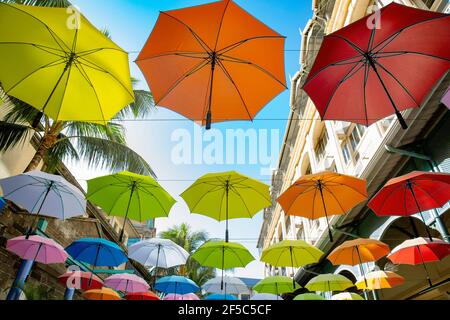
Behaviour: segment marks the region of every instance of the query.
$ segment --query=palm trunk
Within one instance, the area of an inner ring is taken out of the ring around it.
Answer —
[[[35,154],[30,162],[24,171],[25,172],[36,170],[43,159],[48,150],[45,146],[44,143],[41,143],[38,148]]]
[[[49,131],[44,131],[46,132],[42,138],[34,156],[24,171],[25,172],[36,170],[41,162],[44,158],[49,150],[54,147],[58,140],[57,137],[62,127],[62,123],[58,122],[51,127]]]

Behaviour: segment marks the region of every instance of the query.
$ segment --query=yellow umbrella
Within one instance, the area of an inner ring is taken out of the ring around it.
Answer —
[[[6,93],[25,102],[46,114],[55,121],[80,121],[106,124],[118,111],[135,100],[130,77],[128,54],[96,28],[82,15],[76,12],[69,16],[66,8],[53,8],[0,3],[0,83]]]
[[[365,300],[363,297],[355,293],[349,292],[343,292],[332,296],[331,299],[332,300]]]
[[[366,281],[365,282],[363,278],[356,282],[357,289],[367,289],[372,290],[392,288],[403,284],[405,279],[401,276],[393,272],[389,271],[376,271],[368,273],[365,277]],[[366,284],[367,281],[367,286]]]

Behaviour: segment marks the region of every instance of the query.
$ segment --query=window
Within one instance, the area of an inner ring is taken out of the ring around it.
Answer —
[[[351,129],[346,139],[341,146],[345,163],[348,164],[352,159],[355,163],[359,161],[360,155],[357,149],[360,142],[366,130],[366,127],[358,124]]]
[[[315,153],[316,151],[317,160],[320,161],[324,159],[326,155],[326,149],[328,142],[328,136],[327,131],[325,128],[322,133],[316,146]]]

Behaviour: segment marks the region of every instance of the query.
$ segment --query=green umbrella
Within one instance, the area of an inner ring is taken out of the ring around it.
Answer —
[[[330,292],[335,291],[343,291],[355,285],[347,278],[341,275],[337,274],[323,274],[315,277],[310,280],[305,286],[309,291],[319,291],[323,292],[330,291]]]
[[[251,218],[261,210],[271,205],[271,199],[269,191],[269,186],[259,181],[243,175],[234,171],[207,174],[198,179],[197,181],[181,194],[181,196],[187,204],[191,212],[204,215],[220,221],[226,220],[226,233],[225,238],[227,243],[229,238],[228,233],[228,220],[238,218]]]
[[[208,241],[196,250],[191,257],[197,261],[203,266],[217,268],[222,270],[221,290],[223,290],[223,275],[224,269],[228,269],[240,267],[244,267],[249,263],[255,259],[248,250],[242,245],[238,243],[221,241]]]
[[[108,214],[113,216],[125,217],[124,223],[120,237],[120,241],[122,241],[125,227],[127,219],[143,222],[158,217],[168,217],[171,208],[176,201],[169,195],[165,189],[160,186],[156,180],[148,176],[144,176],[125,171],[119,173],[88,180],[88,190],[86,198],[103,209]]]
[[[261,257],[261,261],[276,267],[299,267],[318,262],[324,253],[320,250],[302,240],[283,240],[263,250]]]
[[[258,282],[253,288],[253,290],[262,293],[269,293],[277,295],[277,296],[283,293],[293,292],[297,289],[301,288],[301,286],[294,282],[293,282],[291,278],[286,276],[272,276],[264,279]]]
[[[300,294],[296,296],[293,300],[326,300],[323,296],[313,293],[303,293],[305,294]]]

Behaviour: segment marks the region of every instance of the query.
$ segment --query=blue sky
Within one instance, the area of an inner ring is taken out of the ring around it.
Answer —
[[[157,219],[156,226],[159,232],[175,224],[187,221],[195,230],[206,230],[212,238],[223,238],[226,225],[202,216],[189,214],[188,208],[178,195],[183,191],[196,179],[205,173],[235,170],[270,184],[270,175],[261,170],[261,162],[248,163],[249,151],[236,147],[237,154],[244,152],[247,159],[243,164],[206,164],[204,160],[196,164],[182,164],[174,163],[172,153],[179,142],[173,140],[173,135],[181,129],[190,134],[193,140],[201,142],[201,152],[214,140],[205,140],[212,132],[205,134],[205,130],[171,111],[159,107],[146,121],[126,122],[128,144],[146,159],[156,172],[160,182],[178,201],[168,218]],[[160,11],[175,9],[212,2],[200,0],[72,0],[87,18],[100,29],[107,28],[115,42],[130,53],[130,64],[132,76],[140,80],[139,87],[143,89],[149,89],[140,71],[133,61],[145,43],[158,17]],[[239,5],[259,19],[286,37],[286,81],[290,87],[289,77],[294,75],[299,69],[299,51],[301,39],[299,29],[303,29],[312,14],[311,1],[287,0],[235,0]],[[226,136],[226,129],[239,130],[255,129],[258,139],[258,146],[265,144],[269,149],[273,146],[276,150],[271,156],[276,164],[284,133],[289,111],[289,90],[286,90],[264,108],[253,122],[230,122],[213,125],[213,136],[220,135]],[[252,219],[239,219],[230,221],[230,240],[241,242],[259,259],[256,244],[262,221],[262,214],[260,213]],[[77,164],[68,164],[78,179],[84,180],[106,173],[98,170],[88,170],[85,166]],[[262,263],[253,262],[244,269],[235,269],[234,274],[240,276],[263,277]],[[265,129],[269,136],[275,132],[274,140],[265,139],[260,135]],[[263,167],[269,170],[271,164]],[[229,140],[225,140],[225,148]]]

